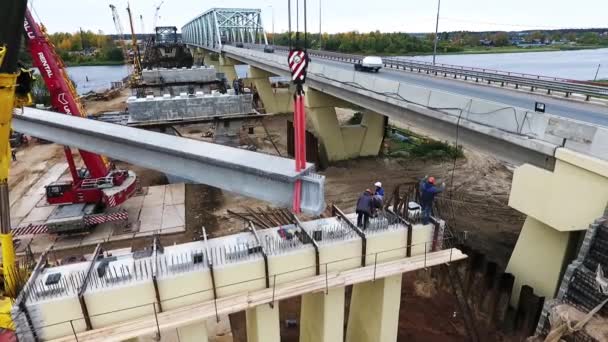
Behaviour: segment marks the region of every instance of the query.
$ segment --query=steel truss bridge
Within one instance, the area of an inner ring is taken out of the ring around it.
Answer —
[[[262,22],[261,9],[224,8],[214,8],[205,12],[192,20],[182,27],[182,31],[183,41],[188,44],[218,51],[226,44],[261,44],[268,45],[268,40]]]

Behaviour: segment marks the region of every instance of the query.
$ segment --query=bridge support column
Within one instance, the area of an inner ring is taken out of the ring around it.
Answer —
[[[321,143],[326,154],[326,158],[329,162],[365,156],[374,156],[379,153],[384,133],[384,125],[385,121],[383,116],[379,114],[371,112],[363,112],[363,116],[361,124],[340,126],[336,113],[336,107],[347,108],[353,106],[343,101],[308,87],[306,101],[308,123],[310,124]]]
[[[181,342],[208,342],[208,334],[205,321],[204,321],[193,324],[177,328],[178,340]]]
[[[280,342],[279,302],[274,302],[273,308],[266,304],[258,306],[252,309],[248,309],[246,312],[247,338],[247,342]]]
[[[597,219],[603,216],[608,202],[608,162],[560,147],[555,154],[556,160],[554,170],[550,171],[526,164],[517,168],[514,173],[509,202],[509,206],[529,216],[524,224],[506,270],[514,275],[515,281],[510,302],[514,305],[518,304],[521,286],[526,285],[533,287],[536,295],[543,296],[548,300],[554,297],[561,281],[562,270],[573,260],[576,247],[583,235],[575,232],[585,230]]]
[[[288,113],[293,112],[293,96],[289,89],[273,89],[269,78],[275,75],[255,67],[250,66],[249,78],[245,82],[246,85],[253,84],[256,88],[264,105],[266,113]]]
[[[302,296],[300,322],[300,342],[324,342],[343,341],[345,288],[341,287],[332,289],[326,294],[323,292],[306,294]]]
[[[382,279],[354,285],[350,304],[348,324],[346,338],[346,342],[395,342],[397,339],[401,291],[402,275],[396,275]]]
[[[236,71],[234,67],[235,65],[242,64],[230,58],[223,56],[220,53],[218,64],[216,67],[220,72],[224,73],[230,85],[231,85],[233,80],[238,77],[237,76]]]

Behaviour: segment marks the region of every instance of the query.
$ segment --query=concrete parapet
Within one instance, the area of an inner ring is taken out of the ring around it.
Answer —
[[[252,101],[252,95],[223,95],[218,93],[212,94],[197,93],[195,96],[183,94],[179,96],[173,97],[166,95],[159,97],[136,98],[132,97],[127,100],[128,109],[130,116],[129,122],[154,121],[179,120],[203,117],[210,117],[234,114],[247,114],[253,112]]]
[[[210,67],[203,67],[163,69],[142,70],[142,75],[143,81],[147,84],[153,85],[158,84],[185,83],[205,83],[217,81],[217,70],[212,66]]]

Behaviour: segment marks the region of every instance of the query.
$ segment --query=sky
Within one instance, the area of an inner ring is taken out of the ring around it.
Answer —
[[[608,0],[498,0],[442,0],[439,31],[467,30],[472,31],[511,31],[532,29],[608,27]],[[308,27],[311,32],[319,32],[319,5],[322,10],[321,31],[330,33],[352,31],[366,32],[378,30],[384,32],[431,32],[435,30],[437,0],[308,0]],[[118,8],[123,26],[128,32],[127,0],[29,0],[38,18],[47,28],[49,32],[75,32],[80,28],[108,34],[116,33],[109,4],[113,4]],[[158,26],[175,26],[179,28],[199,14],[212,7],[237,8],[258,8],[262,10],[264,25],[268,32],[272,32],[273,12],[276,32],[287,31],[287,0],[165,0],[161,7]],[[156,7],[162,0],[130,0],[131,8],[136,18],[134,25],[137,33],[142,32],[142,22],[139,18],[142,14],[145,32],[152,32],[153,20]],[[301,7],[304,0],[299,0]],[[294,9],[296,1],[292,0]]]

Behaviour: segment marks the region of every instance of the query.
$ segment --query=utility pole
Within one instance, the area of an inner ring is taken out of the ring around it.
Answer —
[[[598,64],[598,65],[594,79],[594,81],[596,81],[601,67],[601,64]]]
[[[272,13],[272,45],[275,46],[275,21],[274,8],[271,4],[270,6]]]
[[[433,65],[437,64],[436,63],[436,57],[438,41],[439,40],[438,35],[438,26],[439,22],[440,8],[441,0],[438,0],[437,14],[436,25],[435,35],[434,44],[433,61]]]
[[[319,0],[319,50],[322,50],[322,0]]]

